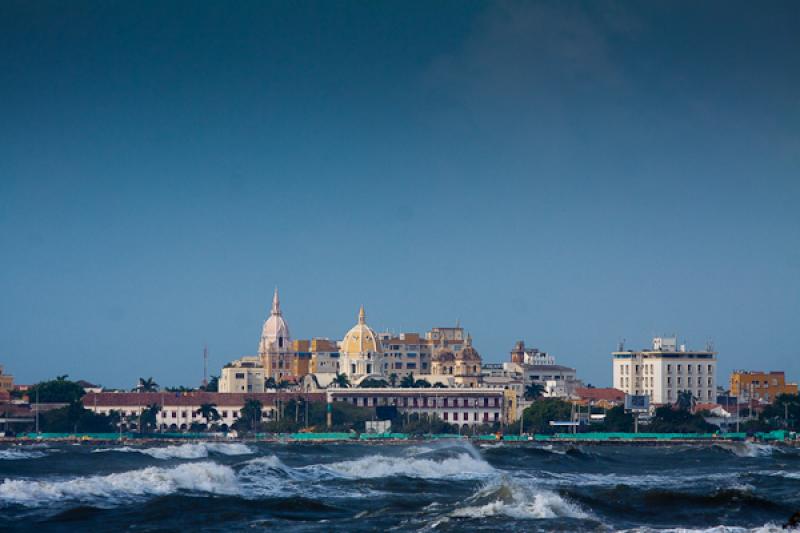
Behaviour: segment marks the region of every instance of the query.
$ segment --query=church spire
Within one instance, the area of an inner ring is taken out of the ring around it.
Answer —
[[[358,323],[361,324],[365,324],[365,312],[363,304],[362,304],[360,308],[358,319]]]
[[[281,315],[279,295],[277,285],[275,288],[273,299],[271,314],[274,315]]]

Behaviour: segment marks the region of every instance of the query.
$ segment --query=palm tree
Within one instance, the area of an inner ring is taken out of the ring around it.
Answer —
[[[388,382],[382,379],[366,378],[368,379],[363,380],[359,385],[360,388],[384,388],[388,386]]]
[[[140,418],[141,423],[139,429],[140,434],[144,428],[156,428],[158,423],[157,420],[157,415],[161,410],[161,406],[155,403],[150,405],[141,413]]]
[[[206,420],[206,426],[210,428],[211,421],[216,421],[221,418],[219,413],[216,408],[216,404],[212,403],[204,403],[199,407],[198,411],[201,416]]]
[[[146,379],[139,377],[139,383],[135,390],[138,392],[153,392],[158,391],[158,385],[151,376]]]
[[[251,427],[255,430],[256,425],[261,419],[263,404],[258,400],[250,398],[246,401],[240,412],[242,419],[249,421],[252,425]]]
[[[677,402],[676,402],[679,409],[686,411],[692,409],[696,402],[696,398],[692,395],[691,391],[686,390],[678,392]]]
[[[391,373],[388,377],[389,382],[391,386],[391,387],[395,387],[397,383],[398,379],[398,375],[395,373]]]
[[[534,400],[542,396],[544,391],[544,386],[539,383],[532,383],[526,386],[524,396],[526,400]]]
[[[333,382],[337,387],[342,388],[349,388],[351,384],[348,377],[344,374],[337,372]]]
[[[415,384],[415,381],[413,376],[413,372],[412,372],[402,378],[400,382],[400,387],[405,388],[413,388]]]

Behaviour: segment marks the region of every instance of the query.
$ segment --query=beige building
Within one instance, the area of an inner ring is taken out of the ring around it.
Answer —
[[[218,388],[220,393],[261,393],[265,392],[266,373],[262,363],[262,358],[255,356],[247,356],[227,364],[223,368],[219,379]]]
[[[310,345],[311,358],[310,369],[310,373],[335,373],[340,371],[339,364],[340,355],[337,343],[328,339],[316,338],[311,340]]]
[[[648,395],[652,404],[660,405],[676,403],[680,391],[689,391],[700,402],[713,402],[716,398],[716,375],[717,353],[709,349],[701,351],[688,350],[685,345],[677,346],[677,339],[673,337],[654,337],[652,348],[639,351],[621,350],[612,353],[613,363],[613,387],[631,395]]]

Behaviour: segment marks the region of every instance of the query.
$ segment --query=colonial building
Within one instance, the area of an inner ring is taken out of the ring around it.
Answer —
[[[247,394],[237,393],[227,394],[204,392],[194,392],[179,394],[163,392],[125,393],[104,392],[87,394],[81,399],[85,408],[94,412],[107,415],[114,411],[121,413],[128,421],[129,426],[137,427],[137,417],[152,405],[156,405],[160,408],[156,417],[159,430],[171,431],[188,429],[192,423],[206,423],[199,410],[203,404],[214,404],[221,418],[218,422],[221,426],[229,427],[239,419],[241,410],[249,399],[253,399],[262,403],[262,419],[273,420],[280,406],[292,399],[303,398],[313,402],[325,401],[325,394],[271,393],[257,393]]]
[[[340,371],[340,353],[339,348],[336,342],[329,339],[315,338],[310,340],[310,351],[311,355],[310,370],[311,373],[335,373]]]
[[[274,294],[271,312],[263,327],[258,349],[258,355],[261,359],[261,364],[265,370],[266,376],[279,381],[292,374],[292,362],[294,354],[289,329],[280,309],[280,302],[277,287]]]
[[[714,402],[716,391],[716,352],[709,349],[700,351],[687,349],[685,345],[677,346],[677,339],[673,337],[654,337],[652,349],[638,351],[622,350],[612,353],[613,363],[613,387],[632,395],[649,395],[651,404],[662,405],[677,402],[679,391],[689,391],[700,402]]]
[[[328,403],[345,402],[362,407],[395,406],[400,413],[413,413],[435,417],[449,423],[470,427],[484,424],[507,423],[515,417],[513,394],[507,394],[505,390],[476,388],[353,388],[351,389],[330,389],[326,392]]]
[[[9,393],[14,389],[13,378],[11,375],[4,373],[4,369],[2,365],[0,365],[0,391],[3,391]]]
[[[368,377],[380,378],[388,374],[388,362],[386,362],[378,336],[366,323],[366,316],[362,305],[359,311],[357,324],[349,330],[342,341],[340,349],[340,370],[348,377],[353,385]]]
[[[766,402],[773,402],[778,395],[785,394],[798,394],[798,385],[795,383],[786,383],[784,371],[773,371],[769,372],[737,370],[731,374],[730,385],[731,395],[743,400],[762,400]]]

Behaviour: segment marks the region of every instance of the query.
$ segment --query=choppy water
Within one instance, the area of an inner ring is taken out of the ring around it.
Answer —
[[[460,441],[412,445],[195,443],[174,445],[87,446],[71,445],[0,446],[0,529],[116,531],[129,528],[144,531],[189,529],[226,531],[281,528],[300,531],[365,530],[408,531],[502,530],[561,531],[661,530],[778,531],[791,514],[800,510],[800,451],[761,445],[640,447],[614,446],[471,445]]]

